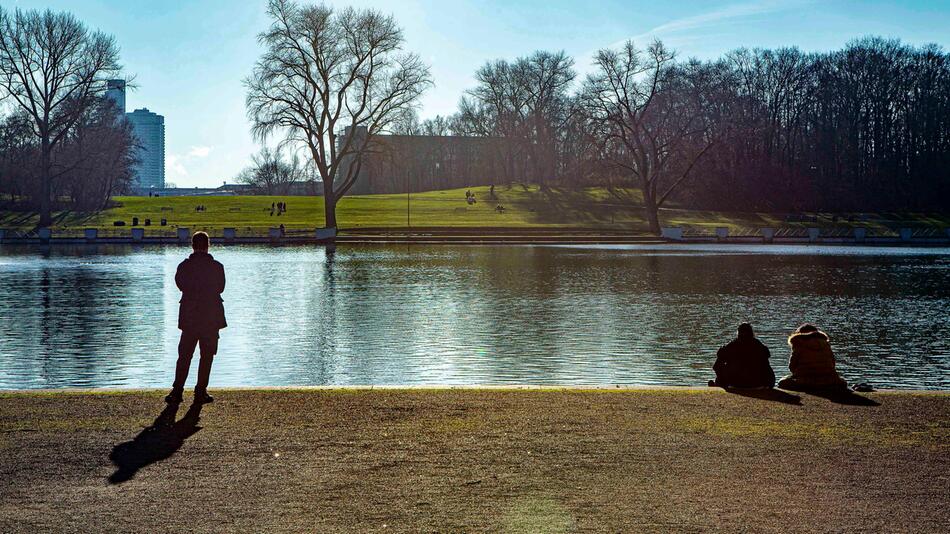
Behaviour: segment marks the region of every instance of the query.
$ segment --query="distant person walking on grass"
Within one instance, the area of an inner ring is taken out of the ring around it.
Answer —
[[[201,349],[194,403],[208,403],[214,401],[207,391],[213,357],[217,353],[219,330],[227,327],[221,295],[225,288],[225,272],[222,264],[214,259],[208,252],[210,240],[206,232],[196,232],[192,237],[193,253],[178,266],[175,281],[182,294],[179,313],[179,328],[182,332],[178,350],[179,354],[173,387],[165,399],[167,403],[180,403],[196,345]]]
[[[847,382],[837,374],[834,354],[830,346],[829,336],[811,324],[803,324],[787,339],[791,349],[789,368],[791,374],[783,378],[778,384],[780,388],[792,390],[824,390],[847,389]]]
[[[736,339],[719,349],[716,361],[713,368],[716,374],[716,379],[709,382],[709,386],[748,388],[772,388],[775,384],[775,375],[769,363],[770,353],[769,349],[755,337],[752,327],[749,323],[741,323],[738,328]]]

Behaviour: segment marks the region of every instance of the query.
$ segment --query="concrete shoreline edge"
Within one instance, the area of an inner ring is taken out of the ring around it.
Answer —
[[[724,241],[713,238],[696,238],[668,239],[644,236],[619,237],[614,235],[596,236],[528,236],[496,235],[468,236],[419,234],[415,235],[342,235],[333,240],[309,238],[238,238],[231,240],[213,239],[215,246],[268,245],[278,246],[295,245],[374,244],[450,244],[463,245],[467,244],[532,245],[647,245],[670,244],[775,245],[816,245],[888,247],[928,247],[941,248],[950,246],[950,238],[916,238],[912,240],[903,240],[899,238],[870,238],[860,241],[844,238],[825,238],[815,241],[804,238],[776,238],[767,242],[755,237],[735,237]],[[45,240],[34,238],[8,238],[0,241],[0,245],[34,245],[49,246],[72,245],[102,246],[115,245],[132,245],[136,246],[153,245],[182,246],[187,244],[173,238],[160,238],[136,240],[123,238],[100,238],[94,241],[78,238],[56,238]]]
[[[287,386],[240,386],[210,387],[208,391],[223,392],[297,392],[346,391],[401,391],[414,392],[437,391],[485,391],[574,392],[594,391],[599,392],[722,392],[727,390],[718,387],[698,386],[655,385],[543,385],[521,384],[499,385],[445,385],[433,384],[431,385],[319,385]],[[119,388],[104,387],[100,388],[54,388],[32,389],[0,389],[0,395],[39,394],[45,395],[56,394],[123,394],[146,393],[151,394],[166,393],[168,388]],[[950,396],[950,390],[898,389],[892,388],[881,388],[869,393]]]
[[[723,244],[804,244],[938,246],[950,245],[950,228],[916,228],[904,227],[874,234],[861,226],[849,229],[821,228],[762,227],[756,232],[733,232],[729,227],[701,228],[674,226],[661,227],[660,235],[646,234],[629,230],[576,227],[443,227],[373,227],[294,229],[287,231],[282,226],[267,228],[266,232],[241,233],[233,226],[212,234],[212,239],[219,245],[264,244],[405,243],[425,243],[582,244],[718,243]],[[192,228],[178,226],[173,233],[162,231],[148,235],[144,227],[133,227],[130,233],[122,233],[96,228],[86,228],[77,234],[75,229],[62,232],[48,228],[25,232],[0,228],[0,244],[87,245],[110,244],[189,244]]]

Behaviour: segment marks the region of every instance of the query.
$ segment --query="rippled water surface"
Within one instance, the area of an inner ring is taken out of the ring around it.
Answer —
[[[390,384],[705,384],[717,347],[728,341],[738,321],[750,320],[770,349],[777,375],[784,372],[788,354],[785,336],[802,321],[816,322],[830,334],[842,374],[851,381],[868,381],[883,387],[950,389],[950,249],[743,246],[421,246],[345,245],[330,253],[324,248],[229,247],[211,250],[227,269],[228,283],[224,296],[229,328],[223,331],[212,375],[212,386]],[[178,292],[172,276],[188,250],[175,247],[55,247],[51,249],[0,246],[0,388],[113,387],[167,387],[171,381],[176,357]]]

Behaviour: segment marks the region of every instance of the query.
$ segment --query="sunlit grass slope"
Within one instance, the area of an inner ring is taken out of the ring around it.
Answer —
[[[410,194],[346,196],[338,204],[338,221],[341,229],[352,230],[371,228],[481,228],[516,229],[521,228],[582,229],[647,233],[639,192],[632,189],[587,188],[576,190],[559,188],[542,190],[536,186],[496,186],[494,200],[489,199],[489,187],[471,188],[479,201],[472,206],[466,202],[464,188]],[[325,226],[323,197],[234,196],[230,197],[115,197],[116,207],[95,214],[57,213],[54,230],[75,231],[85,227],[113,229],[113,222],[151,219],[154,227],[163,218],[168,220],[168,232],[177,227],[208,230],[217,234],[226,226],[260,233],[282,224],[290,231]],[[943,226],[948,224],[948,217],[905,214],[888,216],[876,215],[871,219],[849,223],[823,216],[818,223],[786,223],[782,214],[683,210],[674,208],[661,211],[662,224],[704,228],[724,226],[737,230],[748,230],[766,226],[845,226],[852,224],[874,229],[892,228],[897,221],[919,225]],[[33,228],[37,221],[36,214],[0,211],[0,228]],[[279,201],[287,201],[289,210],[283,214],[272,214],[271,204]],[[194,210],[198,204],[205,206],[204,212]]]

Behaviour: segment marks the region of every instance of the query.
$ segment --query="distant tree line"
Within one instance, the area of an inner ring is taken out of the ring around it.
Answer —
[[[562,53],[538,52],[515,61],[490,61],[476,72],[477,84],[461,99],[457,115],[412,125],[412,129],[429,133],[499,137],[508,140],[506,153],[498,155],[509,165],[504,178],[547,185],[628,185],[642,190],[650,224],[658,230],[657,209],[672,200],[693,208],[786,211],[811,210],[946,210],[950,203],[950,56],[937,45],[912,47],[897,40],[871,37],[853,41],[840,51],[807,54],[796,48],[737,50],[713,61],[680,60],[659,41],[641,50],[630,41],[618,49],[601,50],[595,57],[593,71],[578,82],[573,61]]]
[[[392,17],[376,11],[302,4],[291,0],[269,0],[270,27],[259,36],[265,51],[246,82],[248,115],[261,142],[278,135],[284,145],[302,149],[325,185],[327,226],[336,226],[335,205],[369,169],[382,187],[411,189],[425,184],[437,188],[447,173],[483,173],[487,182],[527,182],[545,187],[618,186],[640,189],[647,221],[654,232],[660,231],[660,209],[673,203],[692,208],[782,211],[842,210],[945,210],[950,203],[950,56],[937,45],[911,46],[895,40],[870,37],[850,42],[843,50],[808,54],[796,48],[737,50],[711,61],[681,60],[658,40],[641,49],[632,42],[596,53],[591,71],[580,78],[573,59],[562,52],[539,51],[513,60],[489,61],[475,72],[476,84],[462,97],[456,114],[419,122],[415,114],[419,96],[432,84],[428,69],[415,54],[403,51],[404,35]],[[449,136],[490,139],[485,143],[439,142]],[[421,143],[407,139],[421,136],[432,138]]]
[[[111,36],[89,30],[71,14],[19,9],[10,11],[0,8],[0,140],[0,198],[11,204],[39,211],[41,227],[51,224],[53,209],[68,208],[85,211],[102,208],[113,194],[128,191],[131,182],[136,146],[131,127],[111,100],[104,98],[107,79],[119,77],[118,48]]]
[[[373,10],[302,4],[291,0],[268,0],[269,27],[259,35],[263,51],[245,85],[252,132],[262,143],[277,137],[278,149],[260,153],[240,179],[274,195],[301,181],[324,186],[327,226],[336,226],[335,204],[354,187],[368,158],[380,151],[382,135],[484,138],[482,144],[391,142],[402,149],[382,167],[408,169],[434,188],[447,171],[487,175],[492,182],[531,182],[545,187],[616,186],[639,188],[651,228],[659,230],[659,209],[674,202],[684,207],[781,211],[830,210],[945,210],[950,203],[950,55],[937,45],[911,46],[896,40],[868,37],[828,53],[806,53],[796,48],[737,50],[711,61],[681,60],[658,40],[643,49],[632,42],[596,53],[590,73],[579,77],[574,59],[561,52],[539,51],[518,59],[489,61],[475,72],[476,83],[461,99],[455,115],[423,121],[414,118],[420,96],[433,82],[419,55],[406,51],[403,33],[392,17]],[[130,127],[105,98],[106,81],[121,74],[116,43],[110,36],[90,30],[69,13],[0,10],[0,198],[39,210],[41,225],[50,224],[53,208],[96,209],[130,187],[136,147]],[[392,186],[408,181],[394,174]]]
[[[302,159],[297,153],[286,154],[284,150],[271,148],[264,146],[258,153],[251,156],[251,164],[240,172],[237,178],[238,182],[252,187],[255,194],[264,195],[285,195],[294,194],[302,188],[309,194],[316,194],[318,190],[317,175],[312,165],[308,164],[306,159]]]
[[[738,50],[707,67],[728,81],[728,94],[718,119],[712,121],[712,136],[717,139],[717,146],[695,167],[696,182],[680,196],[691,205],[734,209],[749,208],[768,210],[946,210],[950,204],[950,56],[935,44],[916,48],[895,40],[867,38],[852,42],[842,50],[820,54],[806,54],[795,48],[772,50]]]

